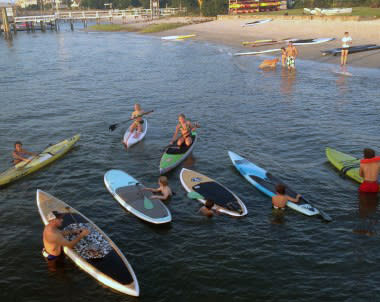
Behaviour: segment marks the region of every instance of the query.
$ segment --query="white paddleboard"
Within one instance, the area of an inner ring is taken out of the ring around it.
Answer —
[[[161,37],[162,40],[183,40],[189,38],[195,37],[197,35],[193,34],[189,34],[191,35],[179,35],[169,36]]]
[[[269,53],[281,51],[281,49],[270,49],[268,50],[259,51],[249,52],[245,52],[235,53],[234,56],[238,56],[253,55],[257,55],[267,53]]]
[[[315,39],[310,40],[312,41],[304,42],[297,42],[297,40],[294,41],[294,43],[291,39],[290,41],[292,41],[293,45],[311,45],[324,43],[329,42],[335,40],[335,38],[317,38]]]
[[[108,170],[104,176],[104,181],[105,185],[108,190],[124,209],[143,220],[155,224],[161,224],[170,222],[172,219],[169,209],[165,206],[161,200],[155,199],[150,199],[151,192],[143,190],[144,186],[131,176],[123,171],[119,170]]]
[[[127,142],[127,140],[129,133],[130,135],[129,126],[125,133],[123,138],[123,142],[127,148],[129,148],[134,145],[143,140],[147,132],[148,128],[148,124],[146,119],[143,119],[142,130],[143,131],[139,134],[137,134],[137,130],[135,129],[133,133],[132,133]]]
[[[333,69],[333,73],[338,74],[336,75],[341,75],[351,77],[354,75],[351,73],[346,71],[334,70]]]
[[[259,20],[245,23],[240,26],[244,27],[253,26],[261,24],[264,24],[269,22],[273,20],[274,19],[262,19],[264,20]]]
[[[139,285],[135,274],[131,266],[123,254],[111,239],[97,226],[90,220],[78,211],[62,201],[47,193],[37,189],[36,199],[39,212],[44,225],[48,224],[47,216],[50,212],[55,211],[65,214],[63,215],[62,229],[77,229],[82,227],[90,229],[91,233],[80,241],[72,248],[64,247],[63,251],[74,263],[98,281],[103,284],[119,292],[134,296],[139,296]],[[94,245],[96,253],[94,255]]]

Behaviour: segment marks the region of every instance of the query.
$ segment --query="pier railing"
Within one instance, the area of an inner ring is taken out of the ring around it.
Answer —
[[[160,16],[170,16],[186,12],[186,8],[178,9],[180,8],[160,8],[162,9],[152,11],[151,9],[147,9],[135,8],[137,9],[115,10],[84,11],[78,11],[58,12],[53,15],[29,16],[15,17],[15,23],[33,22],[38,23],[42,22],[47,23],[55,21],[64,20],[99,20],[104,19],[113,20],[113,18],[128,18],[132,17],[136,18],[143,17],[149,17],[153,15]]]

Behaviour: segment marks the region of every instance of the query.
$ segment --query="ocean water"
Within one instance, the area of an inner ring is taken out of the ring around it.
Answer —
[[[352,78],[336,74],[337,66],[298,60],[295,74],[279,68],[275,71],[264,72],[257,69],[263,57],[233,57],[234,48],[196,41],[163,42],[160,38],[129,33],[100,33],[70,32],[64,27],[59,33],[19,33],[10,44],[0,38],[0,166],[3,171],[9,166],[14,141],[21,140],[27,149],[37,152],[49,145],[81,132],[81,139],[71,153],[50,166],[0,190],[0,301],[7,301],[252,301],[376,301],[380,299],[380,252],[378,200],[359,200],[356,182],[340,177],[327,161],[324,150],[328,146],[359,157],[364,146],[379,150],[380,71],[375,69],[350,68]],[[208,219],[198,214],[199,204],[187,198],[179,180],[180,167],[168,174],[170,185],[177,195],[167,204],[174,219],[170,225],[158,227],[145,223],[123,210],[103,186],[103,175],[109,168],[123,169],[147,186],[156,186],[161,149],[172,139],[178,113],[184,113],[193,121],[200,122],[199,139],[192,156],[182,166],[193,169],[219,181],[235,192],[246,204],[249,216],[239,219],[223,216]],[[116,293],[101,285],[67,259],[64,270],[52,273],[41,255],[43,226],[37,210],[35,196],[37,187],[48,192],[80,211],[96,223],[122,250],[133,267],[140,285],[141,297],[135,298]],[[227,154],[228,150],[234,151],[278,176],[334,218],[330,224],[287,209],[282,217],[272,212],[270,200],[247,183],[233,167]],[[121,138],[129,123],[124,123],[114,132],[108,132],[108,126],[128,119],[136,101],[146,110],[156,110],[149,117],[149,131],[144,141],[127,151],[122,147]]]

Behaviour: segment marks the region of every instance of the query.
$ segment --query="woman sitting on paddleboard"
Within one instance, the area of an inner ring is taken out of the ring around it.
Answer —
[[[12,154],[13,158],[13,162],[15,165],[23,161],[26,162],[30,162],[31,160],[31,156],[35,156],[38,154],[31,152],[30,152],[22,148],[22,144],[20,141],[16,141],[18,142],[15,142],[14,147],[15,148]]]
[[[272,197],[272,204],[274,209],[285,209],[285,208],[287,201],[291,201],[297,203],[301,197],[301,195],[299,194],[297,194],[296,198],[293,198],[285,194],[286,188],[286,186],[282,184],[277,184],[276,187],[276,195]]]
[[[136,128],[136,131],[133,137],[137,138],[142,132],[142,128],[143,120],[141,116],[144,112],[139,104],[135,104],[134,106],[134,110],[135,110],[131,115],[131,119],[135,119],[134,121],[129,128],[130,132],[128,136],[125,141],[128,142],[128,140]]]
[[[176,127],[176,130],[173,137],[171,141],[171,144],[175,144],[174,143],[177,137],[179,131],[181,131],[181,136],[177,141],[177,145],[180,146],[185,142],[186,146],[190,146],[192,143],[191,132],[200,126],[197,124],[193,125],[190,121],[186,120],[185,114],[181,114],[177,117],[179,122]]]
[[[143,189],[154,193],[160,193],[163,195],[153,195],[149,198],[152,199],[159,199],[163,201],[165,201],[169,199],[173,194],[171,189],[168,184],[168,180],[166,176],[160,176],[158,182],[159,186],[157,189],[151,188],[145,188]]]

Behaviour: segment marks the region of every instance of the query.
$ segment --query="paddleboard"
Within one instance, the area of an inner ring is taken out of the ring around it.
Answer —
[[[187,192],[196,192],[204,198],[200,198],[197,200],[204,205],[207,199],[212,199],[215,203],[214,209],[218,209],[219,212],[232,216],[237,217],[245,216],[248,212],[245,205],[240,198],[227,188],[221,184],[214,180],[202,174],[195,171],[183,168],[180,174],[180,179],[182,184],[184,188]]]
[[[123,142],[126,147],[129,148],[141,141],[143,140],[147,132],[148,128],[148,124],[146,119],[143,119],[142,130],[142,132],[136,136],[137,132],[137,129],[135,129],[127,141],[127,139],[130,133],[129,128],[129,126],[125,133],[123,138]]]
[[[41,190],[37,190],[36,196],[38,209],[44,225],[48,225],[47,215],[52,211],[57,211],[60,213],[65,213],[61,227],[63,230],[83,228],[89,229],[91,233],[80,241],[73,249],[66,247],[63,248],[64,253],[79,267],[102,284],[122,293],[133,296],[139,296],[139,285],[135,274],[131,266],[124,255],[110,238],[96,225],[92,221],[76,210],[64,202]]]
[[[157,199],[149,199],[152,193],[144,190],[144,186],[131,176],[128,174],[120,170],[108,170],[104,176],[104,181],[105,185],[108,190],[124,209],[143,220],[155,224],[161,224],[170,222],[172,219],[170,212],[163,202]]]
[[[379,46],[375,44],[368,44],[364,45],[360,45],[349,47],[348,52],[350,54],[367,51],[380,49],[380,46]],[[337,48],[333,49],[322,51],[322,55],[332,55],[336,56],[342,52],[342,48]]]
[[[182,40],[194,37],[197,35],[193,34],[190,34],[192,35],[179,35],[171,36],[161,37],[162,40]]]
[[[259,20],[245,23],[240,26],[246,27],[249,26],[254,26],[260,24],[264,24],[269,22],[273,20],[274,19],[262,19],[264,20]]]
[[[360,164],[360,160],[350,155],[336,150],[331,148],[327,147],[325,151],[328,160],[342,175],[346,175],[352,179],[359,183],[363,183],[363,179],[359,173]]]
[[[70,150],[79,139],[81,135],[77,134],[77,135],[51,146],[50,146],[40,153],[35,157],[29,163],[21,162],[6,170],[0,174],[0,186],[6,185],[23,177],[43,168],[44,167],[60,158]]]
[[[335,40],[335,38],[318,38],[314,39],[293,39],[290,41],[294,44],[292,45],[311,45],[324,43],[329,42]]]
[[[352,77],[354,75],[350,73],[351,72],[337,70],[333,70],[334,73],[340,75]]]
[[[282,50],[280,49],[270,49],[268,50],[259,51],[251,52],[243,52],[235,53],[234,56],[238,56],[253,55],[257,55],[267,53],[278,52]]]
[[[235,167],[248,182],[267,196],[271,197],[275,196],[275,188],[277,184],[285,184],[278,178],[269,173],[265,170],[252,163],[246,159],[240,156],[233,152],[229,151],[228,153],[230,158],[232,162]],[[331,221],[330,217],[313,206],[307,201],[302,197],[298,203],[296,203],[289,201],[287,202],[287,206],[292,209],[305,215],[310,216],[314,216],[319,215],[326,220]],[[296,198],[297,193],[288,186],[286,186],[286,194],[294,198]]]
[[[177,142],[167,148],[161,158],[160,163],[159,170],[160,168],[160,175],[164,174],[178,166],[181,163],[190,155],[196,143],[198,135],[194,130],[192,133],[192,143],[190,146],[186,146],[185,142],[181,147],[177,147]]]

